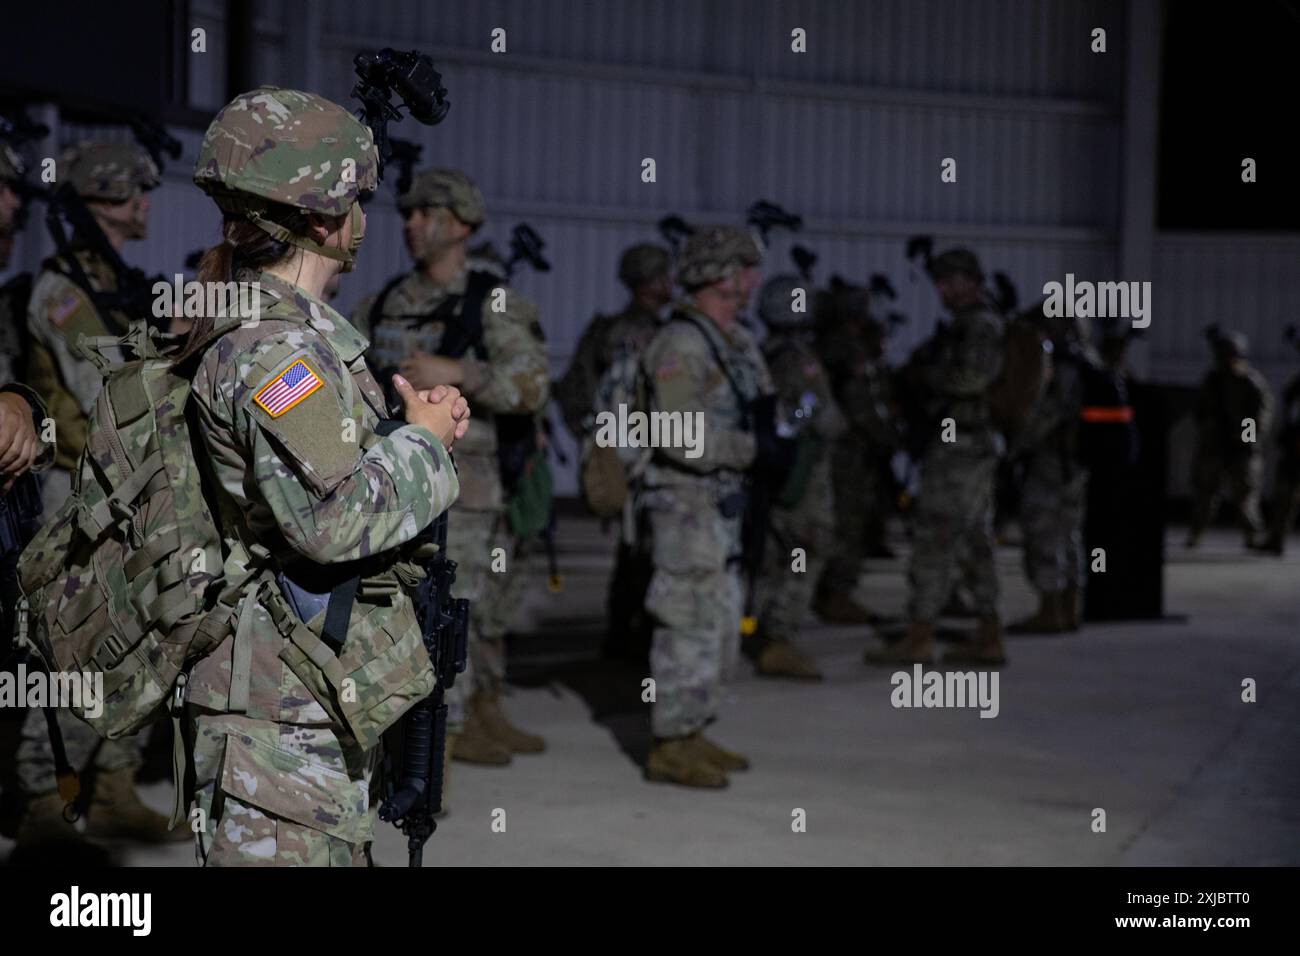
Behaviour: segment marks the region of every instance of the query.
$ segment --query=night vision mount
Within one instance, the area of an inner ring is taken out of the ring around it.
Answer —
[[[430,57],[417,51],[400,52],[385,48],[376,53],[359,53],[354,59],[355,70],[359,80],[351,94],[363,104],[357,114],[371,129],[379,156],[379,175],[382,179],[383,169],[393,152],[386,125],[390,120],[399,121],[403,118],[400,106],[405,106],[410,115],[422,124],[432,126],[442,122],[450,108],[440,75]],[[401,100],[398,106],[392,102],[394,94]]]

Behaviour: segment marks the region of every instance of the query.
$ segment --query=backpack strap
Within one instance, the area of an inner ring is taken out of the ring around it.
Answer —
[[[483,339],[482,307],[488,291],[503,284],[500,278],[486,271],[471,271],[467,277],[465,292],[458,296],[448,296],[433,315],[448,324],[436,354],[457,359],[472,348],[479,359],[485,358]]]

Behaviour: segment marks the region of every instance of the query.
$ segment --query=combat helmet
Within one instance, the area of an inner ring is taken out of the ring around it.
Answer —
[[[670,255],[667,249],[654,243],[638,243],[626,249],[620,258],[618,269],[618,278],[627,287],[633,290],[643,283],[669,272],[671,265]]]
[[[678,263],[678,281],[686,291],[693,291],[723,279],[736,267],[758,266],[762,261],[763,251],[758,240],[746,229],[735,226],[716,226],[697,230],[688,240]]]
[[[468,176],[459,170],[444,168],[423,170],[415,176],[410,188],[398,200],[399,209],[404,212],[421,207],[440,207],[449,209],[462,223],[477,228],[485,221],[485,204],[480,190]]]
[[[265,85],[236,97],[217,114],[205,134],[192,178],[228,216],[244,217],[279,241],[290,243],[344,263],[344,271],[351,270],[361,239],[358,201],[377,187],[379,158],[370,129],[342,107],[315,94]],[[271,219],[278,206],[331,216],[351,215],[351,240],[347,250],[323,246]]]
[[[64,153],[61,166],[64,178],[81,199],[120,203],[131,199],[139,192],[156,188],[160,182],[159,170],[149,153],[135,143],[88,142],[72,147]]]

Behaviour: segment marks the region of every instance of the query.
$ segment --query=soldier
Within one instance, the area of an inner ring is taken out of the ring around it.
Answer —
[[[512,725],[499,703],[505,676],[505,618],[497,606],[508,583],[505,577],[522,573],[506,523],[503,483],[499,458],[497,416],[529,416],[541,409],[549,398],[549,372],[544,338],[535,305],[492,273],[467,269],[467,243],[486,218],[481,192],[464,173],[446,168],[421,171],[399,202],[405,221],[404,237],[416,268],[390,282],[382,292],[363,301],[353,314],[358,326],[370,329],[372,365],[397,368],[418,389],[455,384],[476,407],[475,423],[457,449],[462,496],[449,524],[448,552],[457,563],[457,594],[472,601],[469,668],[449,693],[450,752],[455,759],[478,764],[508,764],[513,754],[542,752],[545,741]],[[506,557],[504,570],[493,556],[498,547]]]
[[[29,342],[26,380],[42,398],[55,425],[54,465],[43,475],[42,497],[46,519],[55,513],[71,492],[71,480],[86,439],[89,412],[100,390],[101,374],[96,365],[74,353],[76,338],[124,333],[130,321],[145,317],[101,312],[95,295],[113,295],[119,282],[110,265],[79,236],[74,236],[69,251],[46,260],[32,290],[26,321]],[[57,720],[70,764],[79,771],[92,763],[97,773],[85,832],[90,835],[152,841],[189,839],[184,831],[167,832],[167,818],[141,804],[133,780],[143,761],[144,735],[106,741],[67,711],[59,710]],[[120,253],[126,242],[145,238],[150,205],[147,193],[159,184],[158,169],[144,149],[128,144],[88,143],[67,151],[58,169],[82,201],[112,247]],[[54,840],[79,842],[81,837],[63,817],[64,803],[56,789],[54,756],[45,715],[37,708],[28,711],[16,760],[16,777],[28,800],[16,839],[21,848]]]
[[[616,359],[638,362],[647,343],[662,324],[660,314],[673,297],[669,250],[652,243],[639,243],[626,249],[619,260],[618,277],[632,296],[621,313],[595,316],[583,334],[564,377],[556,383],[555,394],[570,432],[582,443],[588,436],[604,376]],[[605,652],[612,657],[624,656],[644,660],[649,648],[651,626],[644,613],[644,599],[650,573],[650,547],[647,527],[624,528],[620,533],[608,592]]]
[[[626,348],[639,354],[661,325],[660,314],[672,299],[673,291],[670,273],[670,257],[667,249],[652,243],[640,243],[626,249],[619,260],[618,277],[632,296],[622,312],[610,316],[598,315],[593,318],[577,344],[568,370],[555,386],[555,397],[561,408],[566,425],[574,436],[580,439],[590,430],[587,419],[592,413],[601,378],[615,357]]]
[[[890,458],[902,441],[893,405],[891,373],[883,358],[887,343],[884,325],[871,315],[869,291],[862,287],[845,286],[828,293],[822,303],[828,315],[818,339],[818,352],[835,388],[835,397],[850,427],[832,445],[831,466],[835,521],[835,549],[817,584],[814,610],[828,624],[867,624],[876,617],[854,599],[874,512],[878,511]]]
[[[376,818],[379,748],[363,749],[288,661],[283,628],[293,628],[294,642],[322,635],[333,585],[348,575],[360,576],[337,659],[356,675],[380,660],[410,679],[397,695],[373,704],[394,723],[404,708],[432,690],[434,678],[408,593],[394,570],[400,547],[451,505],[460,487],[447,449],[468,428],[468,409],[455,387],[418,392],[400,378],[393,382],[407,423],[381,438],[376,426],[389,415],[384,395],[362,357],[366,340],[321,297],[332,274],[350,270],[364,235],[365,216],[358,199],[376,186],[378,157],[369,130],[342,108],[313,94],[265,86],[237,97],[217,115],[203,139],[193,179],[223,211],[223,242],[203,256],[198,280],[259,282],[259,320],[240,323],[213,342],[213,318],[198,319],[179,360],[197,360],[192,391],[223,533],[228,577],[265,563],[240,597],[235,635],[194,666],[187,687],[196,800],[205,825],[197,838],[206,865],[365,865]]]
[[[657,692],[652,711],[653,746],[645,767],[646,779],[712,789],[727,786],[727,772],[747,768],[749,760],[706,739],[702,729],[716,718],[724,669],[736,655],[742,611],[742,587],[733,562],[740,556],[745,473],[755,465],[760,446],[750,405],[774,390],[758,346],[738,320],[757,283],[761,252],[752,237],[740,227],[716,227],[698,230],[687,243],[678,266],[678,280],[688,298],[648,345],[642,362],[652,411],[685,416],[703,415],[702,444],[695,448],[656,447],[647,466],[639,504],[649,512],[654,569],[645,604],[656,623],[650,661]]]
[[[910,574],[909,626],[904,639],[883,649],[866,651],[867,664],[929,663],[932,658],[933,623],[947,601],[952,588],[959,544],[965,540],[971,565],[972,588],[978,622],[974,640],[945,654],[944,663],[998,665],[1005,662],[997,603],[998,592],[992,526],[993,484],[1001,441],[991,422],[987,392],[1001,369],[1003,324],[982,291],[982,273],[975,255],[967,249],[952,249],[933,259],[928,270],[943,303],[953,316],[953,323],[940,342],[934,362],[924,374],[935,397],[932,411],[936,426],[926,445],[917,511],[915,516]]]
[[[1260,549],[1278,555],[1284,554],[1287,538],[1295,524],[1297,514],[1300,510],[1300,375],[1296,375],[1284,390],[1282,404],[1282,425],[1278,433],[1279,457],[1274,492],[1273,524],[1267,539]]]
[[[770,516],[770,535],[759,592],[764,596],[760,612],[756,662],[760,675],[820,680],[822,676],[815,663],[792,644],[812,601],[813,591],[835,542],[829,448],[847,429],[847,423],[832,395],[829,379],[812,345],[811,311],[795,302],[801,295],[807,301],[805,283],[796,276],[776,276],[765,284],[759,298],[759,314],[769,331],[762,348],[778,397],[779,417],[798,426],[798,457],[785,487],[780,490]],[[796,570],[792,568],[792,552],[797,548],[803,551],[805,563]]]
[[[1022,429],[1012,439],[1008,457],[1023,457],[1024,475],[1020,506],[1025,572],[1040,601],[1038,611],[1008,627],[1010,633],[1041,634],[1078,630],[1082,622],[1084,569],[1083,529],[1088,473],[1079,459],[1079,426],[1084,400],[1083,363],[1101,364],[1087,343],[1087,325],[1081,320],[1044,318],[1045,331],[1053,347],[1052,376],[1027,417]]]
[[[0,290],[0,383],[16,381],[25,374],[26,309],[29,296],[31,279],[29,274],[21,274],[10,279]],[[22,207],[21,189],[24,170],[23,160],[9,143],[0,138],[0,271],[8,268]]]
[[[1265,379],[1247,361],[1248,340],[1239,332],[1220,333],[1212,329],[1210,337],[1216,364],[1205,377],[1197,393],[1196,410],[1198,441],[1193,477],[1195,500],[1193,515],[1186,542],[1188,548],[1196,547],[1204,530],[1214,516],[1221,487],[1226,481],[1231,500],[1238,512],[1247,548],[1254,546],[1263,530],[1259,499],[1263,465],[1262,440],[1268,433],[1273,399]],[[1248,419],[1253,422],[1253,439],[1245,440]]]

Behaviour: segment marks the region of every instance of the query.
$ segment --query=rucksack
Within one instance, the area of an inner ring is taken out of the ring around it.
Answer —
[[[623,343],[615,351],[599,382],[591,410],[584,423],[585,434],[580,455],[579,482],[582,499],[594,515],[603,519],[612,518],[621,513],[628,499],[631,485],[644,468],[649,456],[648,449],[598,443],[601,414],[613,415],[616,424],[622,407],[627,415],[636,410],[645,411],[644,388],[639,353],[631,343]]]
[[[1022,429],[1032,408],[1041,396],[1048,380],[1051,358],[1045,337],[1036,324],[1022,315],[1008,320],[1004,334],[1003,361],[1001,371],[988,392],[989,408],[994,424],[1004,435],[1013,436]]]
[[[236,581],[223,578],[222,538],[206,495],[192,430],[191,378],[160,350],[158,336],[139,321],[122,337],[81,338],[80,350],[104,375],[104,384],[91,412],[87,444],[80,458],[69,498],[25,548],[19,561],[19,641],[34,651],[48,670],[103,681],[102,697],[71,708],[103,737],[115,738],[134,733],[170,710],[175,716],[189,665],[219,645],[233,630],[233,610],[243,586],[259,569]],[[239,319],[223,320],[211,333],[209,344],[239,324]],[[104,351],[119,346],[130,359],[114,366]]]

